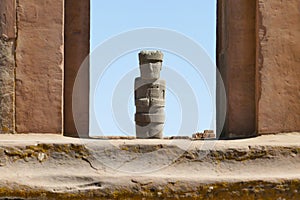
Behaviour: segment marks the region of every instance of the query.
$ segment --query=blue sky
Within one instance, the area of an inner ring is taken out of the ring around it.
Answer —
[[[207,54],[215,64],[216,32],[216,0],[192,0],[182,1],[166,0],[162,1],[154,0],[149,1],[137,0],[122,1],[118,0],[103,1],[99,0],[91,0],[91,42],[90,47],[92,52],[105,41],[119,34],[136,29],[150,27],[173,30],[190,38],[200,45],[207,53]],[[100,124],[101,131],[106,135],[135,135],[133,118],[135,110],[133,99],[133,85],[134,77],[139,76],[137,54],[139,50],[134,50],[114,59],[105,72],[101,77],[96,77],[97,81],[94,81],[90,84],[95,84],[96,93],[90,95],[92,105],[90,112],[95,112],[96,114],[91,116],[90,125],[90,135],[98,135],[99,129],[97,123]],[[202,77],[197,74],[189,61],[167,50],[161,49],[165,55],[163,65],[165,66],[162,71],[161,78],[167,80],[167,88],[169,80],[169,87],[166,94],[166,120],[164,132],[164,136],[179,135],[190,135],[193,133],[181,132],[180,128],[182,120],[182,107],[180,96],[175,92],[179,84],[174,86],[170,78],[169,70],[172,70],[180,75],[191,88],[194,93],[186,93],[187,96],[195,97],[196,101],[193,106],[198,109],[198,125],[194,132],[201,131],[205,129],[215,129],[215,117],[213,111],[214,103],[211,99],[215,99],[215,93],[208,90]],[[120,102],[114,98],[118,97],[118,88],[121,88],[120,83],[125,80],[127,80],[129,87],[124,89],[128,90],[128,96],[125,101]],[[94,61],[94,56],[91,56],[91,68],[90,72],[92,76],[97,68],[97,61]],[[120,120],[119,116],[123,115],[126,109],[128,120]],[[209,67],[210,71],[213,77],[216,69]],[[144,47],[141,49],[146,49],[149,47]],[[129,123],[124,125],[124,121]]]

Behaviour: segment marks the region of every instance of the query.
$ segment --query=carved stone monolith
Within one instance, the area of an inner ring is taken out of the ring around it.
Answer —
[[[165,96],[166,84],[165,80],[160,80],[160,72],[162,68],[163,54],[161,51],[141,51],[139,54],[139,62],[140,72],[141,76],[136,78],[134,87],[135,89],[135,94],[134,92],[136,111],[135,115],[136,131],[136,138],[162,138],[165,119],[165,114],[164,110],[165,104]]]

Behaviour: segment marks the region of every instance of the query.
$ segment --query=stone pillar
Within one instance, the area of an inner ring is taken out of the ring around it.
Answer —
[[[162,52],[158,51],[141,51],[139,54],[139,60],[141,76],[136,78],[134,87],[135,91],[135,100],[136,112],[135,116],[136,130],[136,138],[162,138],[165,118],[164,108],[165,106],[165,97],[166,85],[165,80],[160,80],[160,73],[162,66],[163,56]]]
[[[224,127],[220,127],[220,114],[223,109],[221,103],[224,95],[218,87],[219,83],[217,83],[217,133],[222,131],[221,138],[241,138],[255,136],[256,134],[256,100],[255,91],[256,81],[255,77],[256,73],[255,69],[256,61],[256,0],[218,0],[218,20],[217,27],[218,31],[217,40],[217,65],[223,80],[226,92],[227,102],[227,113]]]
[[[13,133],[15,130],[15,75],[15,55],[16,23],[16,4],[15,0],[1,0],[0,3],[0,133]]]
[[[51,133],[62,134],[63,118],[63,99],[64,43],[64,21],[64,0],[17,0],[17,32],[16,55],[16,133]]]
[[[80,69],[80,66],[89,54],[90,26],[90,0],[65,0],[65,60],[64,105],[64,136],[81,137],[89,137],[89,65],[88,60],[86,66]],[[73,91],[75,80],[80,87],[80,91],[76,91],[76,94],[73,95]],[[77,99],[75,104],[76,108],[76,112],[73,113],[73,97]],[[79,70],[81,75],[82,76],[77,77]]]

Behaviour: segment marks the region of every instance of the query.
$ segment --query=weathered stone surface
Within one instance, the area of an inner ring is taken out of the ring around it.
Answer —
[[[272,133],[293,131],[300,130],[300,44],[300,0],[280,1],[269,1],[259,0],[258,9],[258,44],[257,55],[258,62],[257,73],[258,87],[257,92],[258,108],[257,112],[258,118],[258,131],[261,133]]]
[[[89,65],[81,69],[82,76],[78,83],[81,87],[80,93],[75,96],[78,100],[76,105],[77,113],[73,113],[78,116],[76,128],[73,115],[72,105],[73,89],[76,76],[82,63],[89,54],[90,25],[90,1],[87,0],[83,1],[65,0],[65,63],[64,107],[64,135],[78,137],[88,137],[89,125]]]
[[[135,78],[134,87],[134,95],[136,110],[135,116],[136,132],[136,138],[162,138],[165,119],[164,106],[165,108],[165,98],[166,84],[165,80],[160,79],[160,72],[162,68],[163,54],[161,51],[142,51],[139,53],[140,73],[140,77]]]
[[[202,183],[186,180],[175,180],[165,181],[160,183],[147,180],[137,180],[128,178],[128,180],[121,182],[125,185],[113,185],[109,180],[104,183],[96,180],[94,182],[83,184],[78,186],[78,190],[73,187],[68,187],[69,191],[62,191],[58,189],[47,190],[39,187],[29,187],[25,185],[11,184],[0,184],[0,196],[2,196],[6,199],[23,200],[27,199],[56,200],[56,199],[67,200],[72,199],[76,200],[85,199],[91,200],[93,199],[97,200],[116,199],[137,200],[141,199],[154,200],[164,199],[168,200],[179,199],[188,200],[192,199],[209,200],[217,199],[228,200],[251,199],[300,199],[299,188],[300,180],[264,181],[257,180],[255,181],[240,181],[230,182],[222,181],[214,183]]]
[[[222,137],[230,138],[241,137],[247,137],[255,135],[256,131],[256,118],[255,111],[256,107],[255,96],[255,70],[256,58],[255,54],[256,42],[256,20],[256,1],[250,0],[218,0],[218,20],[217,65],[224,82],[227,98],[227,115],[223,132]],[[224,94],[220,94],[220,91],[217,91],[217,115],[221,114],[222,106],[220,100]],[[218,127],[220,130],[222,127]]]
[[[14,41],[5,41],[0,38],[0,133],[14,133],[14,101],[15,85],[14,87],[15,74],[14,70],[15,70],[14,49]]]
[[[62,133],[63,113],[62,107],[63,103],[62,93],[63,87],[63,57],[64,43],[63,38],[64,0],[19,0],[17,5],[18,25],[18,34],[16,52],[16,131],[19,133]]]
[[[15,0],[2,0],[0,4],[0,133],[14,133],[14,110],[15,102],[14,104],[15,92],[15,59],[14,50],[15,46],[16,26],[16,17]]]
[[[249,139],[225,141],[151,140],[83,140],[55,135],[0,135],[1,144],[0,149],[0,198],[43,199],[178,199],[300,199],[300,132],[287,134],[270,135]],[[184,151],[180,146],[188,141],[190,145]]]
[[[0,7],[0,37],[7,39],[10,39],[15,38],[16,34],[16,1],[14,0],[1,0]]]

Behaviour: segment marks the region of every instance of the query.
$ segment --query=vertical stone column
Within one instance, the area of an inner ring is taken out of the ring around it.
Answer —
[[[15,104],[15,50],[16,28],[16,4],[15,0],[1,0],[0,5],[0,133],[13,133],[15,129],[15,112],[14,108]]]
[[[224,82],[227,98],[227,114],[224,128],[218,123],[220,115],[219,115],[222,110],[221,100],[223,97],[222,91],[217,89],[217,126],[218,132],[222,131],[221,138],[237,138],[248,137],[256,135],[256,106],[255,87],[256,43],[256,0],[218,0],[218,20],[217,27],[218,31],[217,42],[217,65]]]
[[[158,51],[141,51],[139,54],[139,61],[140,65],[141,77],[137,77],[135,80],[134,90],[136,111],[135,117],[136,129],[136,138],[162,138],[165,118],[164,108],[165,106],[165,95],[166,85],[165,80],[160,80],[160,73],[162,66],[163,56],[162,52]]]
[[[90,26],[90,0],[65,0],[65,60],[64,104],[64,136],[81,137],[89,137],[89,67],[89,63],[87,60],[86,66],[80,69],[80,66],[89,54]],[[75,80],[80,87],[80,91],[73,96],[73,91]],[[73,97],[77,98],[76,112],[73,114]],[[81,75],[82,76],[77,77],[79,70]]]

